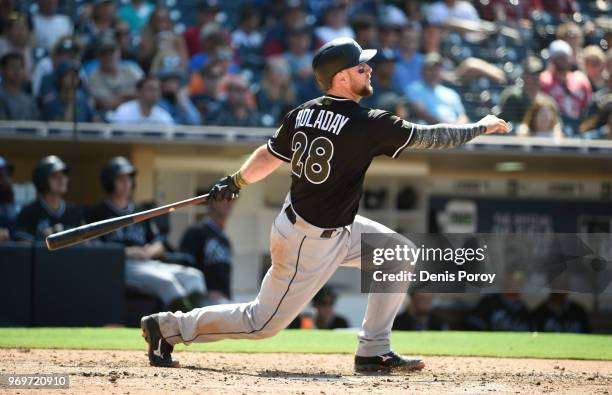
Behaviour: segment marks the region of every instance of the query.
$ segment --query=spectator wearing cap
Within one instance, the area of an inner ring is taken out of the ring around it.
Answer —
[[[421,75],[424,58],[424,55],[420,52],[421,34],[420,28],[415,24],[409,24],[402,29],[401,37],[398,54],[399,54],[395,67],[394,83],[399,89],[404,90],[412,83],[421,79]]]
[[[52,90],[54,86],[54,76],[53,72],[55,67],[62,62],[68,60],[80,61],[81,55],[81,47],[78,41],[73,36],[66,36],[59,39],[51,52],[51,55],[41,59],[36,65],[32,77],[32,94],[39,99]],[[81,78],[84,79],[84,74],[81,70]]]
[[[378,47],[378,35],[379,33],[376,20],[372,15],[365,14],[361,14],[351,18],[351,26],[354,32],[357,43],[363,48],[374,48]]]
[[[121,53],[116,41],[112,36],[105,36],[97,44],[97,54],[99,65],[98,69],[92,72],[88,79],[87,83],[88,89],[94,100],[97,109],[104,112],[116,109],[119,105],[129,100],[134,99],[136,83],[142,78],[143,74],[142,70],[135,64],[120,62]]]
[[[240,65],[244,68],[250,70],[258,76],[264,61],[261,55],[264,37],[260,30],[261,22],[261,14],[257,8],[248,5],[241,8],[238,28],[231,33],[231,45],[237,55]]]
[[[192,57],[196,54],[202,52],[201,41],[201,35],[202,29],[211,24],[216,23],[217,17],[219,10],[219,0],[202,0],[198,3],[196,17],[196,24],[187,28],[183,34],[184,39],[187,47],[189,56]]]
[[[191,75],[188,85],[189,94],[191,99],[200,112],[203,123],[206,124],[217,115],[221,107],[222,98],[221,95],[221,84],[227,75],[227,67],[225,67],[222,60],[216,59],[212,59],[199,71]]]
[[[32,242],[44,240],[48,235],[79,226],[83,224],[82,214],[79,208],[63,199],[68,189],[70,167],[61,159],[53,154],[40,160],[33,171],[32,179],[37,191],[37,199],[23,208],[17,216],[15,236],[17,240]]]
[[[355,36],[352,28],[348,25],[348,21],[346,11],[346,2],[339,0],[331,2],[324,11],[323,16],[323,24],[314,30],[315,35],[319,41],[325,43],[340,37],[349,37],[354,38]]]
[[[50,51],[59,39],[65,36],[73,34],[73,26],[72,22],[68,16],[57,13],[58,0],[38,0],[38,10],[33,16],[34,33],[36,41],[36,45]]]
[[[554,40],[549,47],[549,53],[550,59],[547,69],[540,76],[540,84],[543,92],[551,96],[557,103],[560,109],[561,115],[571,120],[578,120],[582,111],[587,105],[592,95],[592,89],[588,79],[581,71],[571,71],[571,66],[572,50],[569,44],[562,40]]]
[[[335,290],[329,286],[324,286],[314,297],[312,303],[317,313],[314,322],[317,329],[332,329],[347,328],[349,327],[348,322],[343,316],[336,314],[335,308],[335,304],[338,296]]]
[[[253,97],[249,89],[248,83],[244,78],[237,76],[228,76],[224,83],[225,87],[226,97],[216,117],[209,122],[213,124],[221,126],[234,126],[253,127],[262,126],[261,121],[261,116],[258,112],[253,102]]]
[[[0,155],[0,242],[1,242],[13,239],[15,235],[16,220],[20,207],[15,203],[12,176],[14,170],[14,166]]]
[[[293,81],[296,91],[296,101],[300,102],[309,100],[315,97],[320,93],[314,82],[312,66],[312,54],[311,50],[312,38],[310,30],[307,26],[293,28],[289,31],[288,42],[288,51],[283,54],[289,66],[291,74],[291,80]]]
[[[263,126],[270,127],[279,123],[284,115],[295,105],[295,97],[293,87],[290,78],[290,72],[287,60],[280,56],[275,56],[267,59],[262,78],[257,88],[255,95],[258,109],[262,116],[262,120]]]
[[[517,129],[517,135],[527,137],[541,137],[552,138],[559,141],[563,136],[557,103],[550,97],[539,93],[535,98],[527,110],[521,123]]]
[[[422,72],[422,79],[411,84],[407,88],[405,94],[414,109],[416,117],[430,124],[441,123],[451,123],[460,124],[467,123],[468,121],[460,96],[453,90],[440,84],[443,59],[438,53],[428,53],[424,60]]]
[[[25,72],[26,80],[30,81],[33,70],[35,61],[34,54],[34,50],[32,46],[31,33],[32,28],[30,19],[27,15],[13,12],[8,19],[4,35],[0,37],[0,57],[10,52],[16,52],[21,54],[24,58]]]
[[[114,123],[139,124],[145,124],[172,125],[175,123],[171,115],[165,110],[159,106],[161,92],[159,80],[156,77],[146,76],[136,83],[137,92],[135,100],[128,101],[120,105],[115,112],[109,116],[110,121]]]
[[[23,86],[25,80],[24,71],[24,60],[22,55],[18,53],[9,53],[0,58],[0,64],[2,79],[2,84],[0,87],[0,119],[5,120],[39,120],[39,114],[36,103],[33,97],[24,91]]]
[[[409,330],[413,331],[434,330],[439,331],[444,330],[448,330],[448,324],[433,312],[433,295],[429,293],[410,292],[410,300],[405,310],[396,316],[393,325],[392,330]]]
[[[366,98],[362,99],[361,103],[367,107],[379,107],[379,102],[378,101],[381,95],[388,93],[394,93],[400,95],[403,93],[394,82],[395,72],[395,68],[397,57],[396,53],[393,50],[386,48],[380,50],[372,61],[375,65],[376,73],[373,74],[372,79],[373,94]]]
[[[197,125],[201,124],[201,118],[198,110],[191,101],[187,93],[187,89],[184,85],[185,76],[183,70],[170,68],[161,70],[158,76],[160,81],[161,99],[158,105],[170,114],[176,124],[191,125]]]
[[[465,39],[471,42],[476,42],[483,39],[481,19],[476,9],[469,1],[463,0],[445,0],[436,2],[430,6],[426,14],[425,18],[428,23],[425,36],[434,39],[428,42],[430,48],[426,48],[427,51],[438,50],[441,36],[446,31],[454,31],[462,34]]]
[[[140,66],[147,72],[155,74],[162,68],[169,67],[174,67],[185,69],[188,63],[189,56],[185,42],[182,35],[178,35],[173,31],[174,27],[170,18],[170,14],[168,9],[164,7],[157,7],[151,14],[148,23],[141,31],[141,41],[138,47],[137,56]]]
[[[521,78],[514,84],[504,89],[500,96],[500,118],[513,123],[520,123],[529,107],[540,90],[539,76],[544,68],[542,61],[538,57],[532,56],[528,56],[523,63],[522,68],[523,70]]]
[[[580,25],[574,22],[565,22],[558,27],[557,34],[557,38],[566,42],[569,44],[572,50],[571,63],[571,70],[581,69],[584,69],[583,59],[584,33]]]
[[[288,38],[292,30],[308,27],[306,10],[301,0],[284,0],[285,5],[281,12],[280,22],[270,27],[266,34],[262,50],[264,57],[280,54],[287,51],[289,46]],[[314,39],[314,35],[310,31],[310,45],[308,49],[311,50],[319,46],[320,43]]]
[[[128,23],[130,32],[133,36],[137,36],[148,21],[151,14],[155,8],[152,4],[145,0],[130,0],[127,4],[123,4],[118,11],[118,17],[122,20]]]
[[[91,18],[86,20],[80,29],[80,36],[86,49],[86,52],[84,58],[88,60],[96,56],[96,52],[95,47],[100,37],[113,34],[113,29],[116,18],[116,8],[113,0],[96,0],[94,3]]]
[[[91,122],[97,119],[85,93],[79,86],[79,64],[74,61],[66,61],[59,64],[54,73],[55,75],[55,90],[46,95],[43,99],[42,112],[42,117],[44,121],[87,122]]]
[[[585,47],[582,54],[584,68],[583,69],[588,78],[594,92],[598,91],[606,86],[605,74],[606,62],[606,56],[600,47],[593,45]]]
[[[188,71],[193,72],[199,70],[209,61],[214,57],[221,59],[226,62],[232,73],[235,73],[239,71],[239,67],[233,61],[233,54],[229,44],[228,37],[226,33],[220,25],[216,23],[211,23],[201,29],[201,51],[193,56],[192,57],[189,62]]]

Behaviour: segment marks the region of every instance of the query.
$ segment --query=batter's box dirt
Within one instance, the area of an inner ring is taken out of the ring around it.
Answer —
[[[52,394],[75,393],[133,394],[168,393],[262,394],[343,394],[372,393],[376,394],[443,393],[481,394],[486,393],[525,393],[610,394],[612,386],[612,361],[598,361],[481,358],[471,357],[426,357],[427,368],[420,372],[405,374],[367,376],[354,374],[352,370],[352,355],[324,354],[230,354],[191,352],[175,352],[183,367],[175,370],[149,367],[143,346],[143,351],[3,349],[0,373],[64,373],[70,375],[70,389],[52,390]],[[17,393],[13,390],[0,389],[1,393]]]

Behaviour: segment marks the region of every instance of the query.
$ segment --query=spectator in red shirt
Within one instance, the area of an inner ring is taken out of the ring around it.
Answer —
[[[566,16],[570,16],[574,14],[577,10],[576,0],[540,0],[542,6],[545,11],[554,16],[559,16],[557,17]]]
[[[540,84],[543,92],[554,98],[558,105],[562,116],[574,120],[578,120],[583,109],[587,105],[591,98],[592,92],[591,84],[585,74],[580,71],[571,71],[571,58],[573,53],[569,44],[562,40],[554,40],[549,47],[550,60],[547,69],[540,76]]]
[[[481,17],[486,20],[503,22],[505,23],[510,22],[514,23],[530,19],[530,13],[535,10],[542,10],[541,0],[521,0],[517,5],[517,2],[513,0],[490,0],[486,2],[481,2],[478,10]]]
[[[197,24],[186,29],[183,35],[188,51],[190,57],[202,51],[200,38],[201,30],[207,25],[216,21],[218,10],[218,0],[205,0],[198,6],[197,17]]]

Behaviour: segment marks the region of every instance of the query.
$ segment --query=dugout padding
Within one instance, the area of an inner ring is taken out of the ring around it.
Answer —
[[[0,278],[2,281],[0,288],[0,299],[2,303],[0,310],[0,326],[29,326],[31,319],[31,307],[32,302],[31,298],[32,254],[32,248],[26,244],[7,242],[0,244]]]

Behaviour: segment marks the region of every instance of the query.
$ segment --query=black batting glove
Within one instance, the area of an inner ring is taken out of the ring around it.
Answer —
[[[225,176],[216,183],[208,193],[208,201],[229,201],[234,199],[238,197],[240,191],[240,187],[236,184],[232,176]]]

